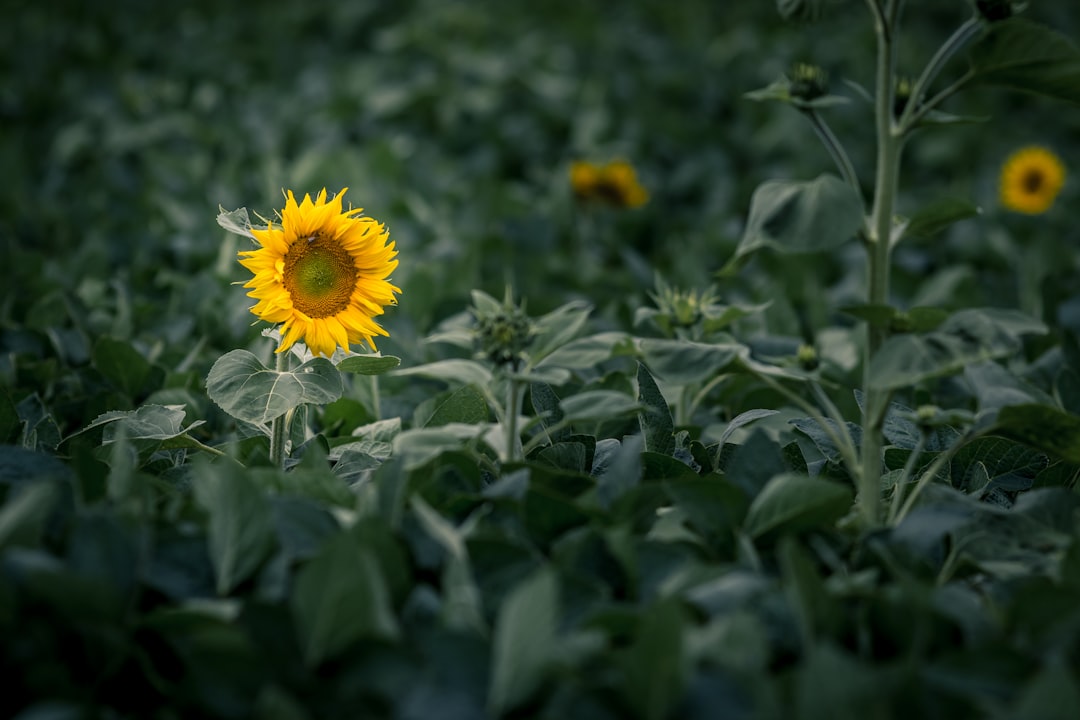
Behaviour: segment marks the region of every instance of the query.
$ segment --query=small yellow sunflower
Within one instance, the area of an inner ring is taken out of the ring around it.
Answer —
[[[1006,209],[1028,214],[1040,214],[1045,212],[1052,206],[1064,183],[1065,177],[1065,169],[1060,159],[1048,149],[1036,146],[1021,148],[1010,156],[1003,165],[1000,178],[1000,202]]]
[[[601,201],[617,207],[635,208],[645,204],[648,199],[648,193],[640,183],[632,165],[624,160],[616,160],[603,165],[597,165],[587,162],[580,161],[572,163],[570,170],[571,187],[578,198],[585,201]]]
[[[375,350],[374,335],[389,336],[373,319],[382,314],[385,306],[396,304],[395,294],[402,291],[386,280],[397,265],[395,244],[389,241],[384,225],[369,217],[359,216],[363,208],[341,209],[345,188],[328,202],[324,188],[313,201],[307,193],[298,205],[292,191],[286,193],[286,204],[280,215],[280,228],[270,221],[265,231],[252,228],[252,234],[261,247],[256,250],[239,252],[240,263],[255,275],[243,286],[251,289],[248,295],[258,301],[250,310],[261,320],[280,324],[281,340],[276,352],[283,352],[300,340],[315,354],[330,357],[338,346],[348,351],[350,343],[365,342]]]

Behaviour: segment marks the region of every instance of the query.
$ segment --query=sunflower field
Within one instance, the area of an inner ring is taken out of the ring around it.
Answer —
[[[1080,229],[1067,218],[1080,200],[1080,6],[1063,0],[570,1],[427,0],[259,3],[11,0],[0,28],[0,160],[8,178],[0,208],[0,717],[24,720],[247,718],[647,720],[913,718],[1077,719],[1080,708]]]

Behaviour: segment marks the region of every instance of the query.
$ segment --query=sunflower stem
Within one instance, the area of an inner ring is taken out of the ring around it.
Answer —
[[[504,409],[504,421],[506,448],[506,461],[511,462],[521,459],[521,446],[518,436],[517,424],[522,400],[521,383],[512,377],[506,377],[506,399]]]
[[[271,431],[269,457],[271,463],[275,468],[284,469],[286,439],[288,434],[288,413],[275,417],[271,422]],[[278,352],[275,356],[275,371],[284,373],[289,367],[289,352]]]
[[[375,420],[378,421],[382,419],[381,410],[381,398],[379,376],[377,375],[370,375],[372,406],[372,410]]]
[[[869,223],[867,300],[870,305],[888,305],[891,256],[891,232],[904,138],[898,130],[893,115],[894,99],[895,49],[893,31],[899,5],[891,2],[887,14],[875,0],[868,0],[874,17],[877,45],[875,120],[877,143],[876,173],[873,204]],[[888,337],[888,327],[869,324],[864,350],[863,363],[863,390],[865,398],[862,421],[861,466],[858,476],[858,507],[864,522],[872,528],[880,523],[883,423],[890,396],[889,392],[873,388],[870,362]]]

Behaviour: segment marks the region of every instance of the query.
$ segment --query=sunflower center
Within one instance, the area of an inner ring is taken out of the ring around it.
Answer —
[[[357,271],[352,258],[347,250],[331,239],[320,233],[307,238],[301,238],[293,243],[284,260],[283,283],[290,295],[295,308],[313,318],[321,318],[333,316],[347,308],[356,285]]]
[[[1036,193],[1040,191],[1044,184],[1044,175],[1042,171],[1037,169],[1029,169],[1023,175],[1021,179],[1021,185],[1024,191],[1028,193]]]

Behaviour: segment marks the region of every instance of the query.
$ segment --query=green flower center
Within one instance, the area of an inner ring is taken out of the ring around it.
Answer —
[[[341,245],[320,233],[306,238],[301,238],[294,242],[285,257],[284,262],[283,281],[296,309],[313,318],[323,318],[335,315],[348,307],[357,282],[357,271],[351,255]]]

